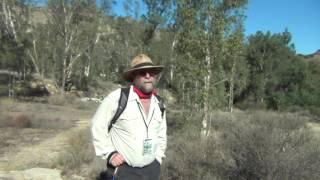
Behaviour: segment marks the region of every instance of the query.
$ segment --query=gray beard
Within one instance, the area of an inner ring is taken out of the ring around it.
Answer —
[[[145,86],[143,85],[137,86],[136,84],[136,87],[140,89],[143,93],[148,94],[152,92],[155,87],[155,82],[154,84],[153,82],[152,87],[149,85]]]
[[[141,86],[143,87],[138,87],[142,92],[148,94],[152,92],[154,88],[152,87],[153,88],[149,87]]]

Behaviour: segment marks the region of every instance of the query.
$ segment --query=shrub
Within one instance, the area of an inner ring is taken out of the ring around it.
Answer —
[[[201,120],[202,114],[189,112],[182,115],[172,115],[167,116],[177,118],[173,121],[185,122],[174,127],[168,126],[168,146],[166,154],[167,158],[163,161],[162,168],[161,179],[166,180],[173,180],[177,179],[192,180],[199,179],[204,180],[227,179],[280,179],[320,179],[320,173],[318,169],[320,166],[320,150],[319,145],[320,138],[316,138],[306,125],[309,119],[296,113],[282,113],[257,111],[259,112],[237,112],[233,113],[221,112],[213,112],[210,134],[208,137],[201,137]],[[98,162],[94,157],[94,153],[88,129],[79,133],[73,134],[69,141],[69,146],[59,159],[58,168],[64,169],[66,174],[77,172],[79,175],[93,179],[106,167],[103,161]],[[168,119],[168,122],[173,120]]]
[[[13,111],[11,110],[15,110],[15,100],[11,98],[0,98],[0,105],[1,109],[0,107],[0,112],[6,112],[10,110]]]
[[[0,113],[0,128],[5,127],[9,127],[10,125],[11,120],[12,122],[13,117],[3,113]]]
[[[80,165],[84,163],[89,163],[93,158],[92,148],[89,147],[89,139],[87,133],[82,132],[84,131],[80,131],[70,136],[68,142],[68,146],[65,150],[65,151],[59,160],[60,165],[63,165],[65,168],[70,169],[74,169]]]
[[[320,173],[318,169],[320,166],[320,154],[319,141],[306,125],[308,118],[294,113],[281,113],[257,111],[259,112],[237,112],[233,113],[219,112],[213,112],[210,134],[207,138],[200,138],[201,127],[199,125],[201,121],[201,115],[195,116],[184,117],[185,121],[183,128],[179,130],[174,130],[172,135],[169,136],[168,143],[167,157],[163,164],[162,179],[168,180],[179,179],[209,179],[280,179],[320,179]]]
[[[0,127],[7,127],[24,128],[28,128],[49,129],[67,129],[73,126],[75,120],[64,120],[58,117],[55,117],[47,115],[40,114],[22,113],[0,113]]]
[[[73,126],[74,122],[70,120],[65,120],[58,117],[54,117],[39,115],[33,115],[33,117],[31,121],[31,126],[32,128],[47,129],[67,129]]]
[[[17,114],[1,114],[0,123],[0,127],[8,127],[23,128],[27,128],[31,127],[31,121],[30,117],[26,114],[19,113]]]
[[[63,153],[60,154],[56,164],[52,165],[60,169],[63,169],[66,176],[69,176],[75,173],[82,176],[86,177],[90,177],[92,179],[96,177],[103,169],[105,167],[104,162],[99,161],[99,159],[95,158],[95,155],[92,143],[91,142],[91,136],[88,129],[85,129],[78,132],[72,133],[70,135],[67,146]]]
[[[318,143],[311,131],[306,126],[307,119],[291,114],[279,114],[273,113],[259,112],[249,116],[245,119],[235,119],[226,123],[220,128],[223,132],[221,141],[222,145],[222,150],[224,157],[221,163],[218,167],[220,176],[230,179],[316,179],[320,179],[320,173],[317,167],[320,167],[320,151]]]
[[[161,179],[166,180],[173,180],[177,179],[192,180],[198,179],[205,180],[212,180],[217,179],[216,174],[216,161],[218,153],[215,152],[217,144],[213,139],[207,139],[205,140],[201,138],[200,133],[201,130],[199,125],[201,114],[193,114],[189,113],[179,117],[184,120],[184,126],[181,127],[181,129],[172,129],[168,125],[168,132],[172,132],[168,137],[168,147],[166,153],[167,157],[164,161],[162,167]],[[181,121],[183,120],[178,119],[173,120]],[[176,116],[177,118],[180,116]]]
[[[69,94],[64,95],[60,94],[55,94],[57,95],[53,95],[48,98],[48,103],[54,105],[63,106],[69,104],[73,104],[75,101],[77,97],[75,95]]]
[[[8,92],[9,90],[8,85],[0,84],[0,96],[5,96],[3,97],[8,96]]]
[[[24,114],[19,114],[15,116],[12,120],[10,124],[12,127],[23,128],[27,128],[31,126],[31,121],[28,115]]]
[[[313,120],[319,123],[320,123],[320,107],[319,107],[312,106],[308,108],[310,112],[314,117],[314,119]]]

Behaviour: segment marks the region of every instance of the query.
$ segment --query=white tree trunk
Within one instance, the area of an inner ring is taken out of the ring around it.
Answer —
[[[7,0],[2,0],[2,7],[4,16],[4,20],[7,32],[13,36],[15,41],[18,43],[17,33],[16,32],[15,25],[13,21],[12,14],[10,7],[6,3]]]
[[[236,61],[234,58],[233,62],[231,72],[229,83],[230,83],[229,90],[229,104],[228,102],[229,106],[228,107],[230,112],[232,113],[233,112],[234,96],[234,81],[236,69]]]
[[[33,53],[35,55],[32,55],[32,54],[29,49],[28,51],[27,49],[27,52],[35,69],[37,74],[40,74],[39,65],[38,67],[39,58],[38,60],[38,55],[36,47],[36,43],[34,39],[33,41]]]
[[[204,90],[204,97],[203,116],[202,123],[201,136],[204,137],[208,137],[210,134],[210,126],[208,126],[209,122],[210,109],[209,104],[210,89],[211,75],[212,74],[211,69],[211,58],[209,54],[209,50],[207,48],[207,55],[205,59],[205,60],[207,64],[207,76],[204,77],[204,83],[205,81]]]
[[[174,35],[174,39],[172,43],[171,50],[171,58],[170,61],[171,59],[170,66],[170,82],[172,83],[174,76],[174,71],[175,65],[174,67],[175,58],[173,57],[172,56],[176,56],[174,54],[174,49],[177,43],[176,35],[175,37]]]

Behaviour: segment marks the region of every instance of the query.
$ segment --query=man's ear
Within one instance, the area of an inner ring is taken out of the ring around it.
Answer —
[[[134,81],[137,75],[137,74],[138,73],[134,72],[133,71],[132,76],[129,82],[132,84],[134,84]]]

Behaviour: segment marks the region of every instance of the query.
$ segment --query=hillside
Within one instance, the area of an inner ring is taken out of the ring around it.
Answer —
[[[319,48],[316,52],[306,55],[299,54],[299,56],[301,56],[308,59],[311,58],[315,58],[320,59],[320,50]]]

